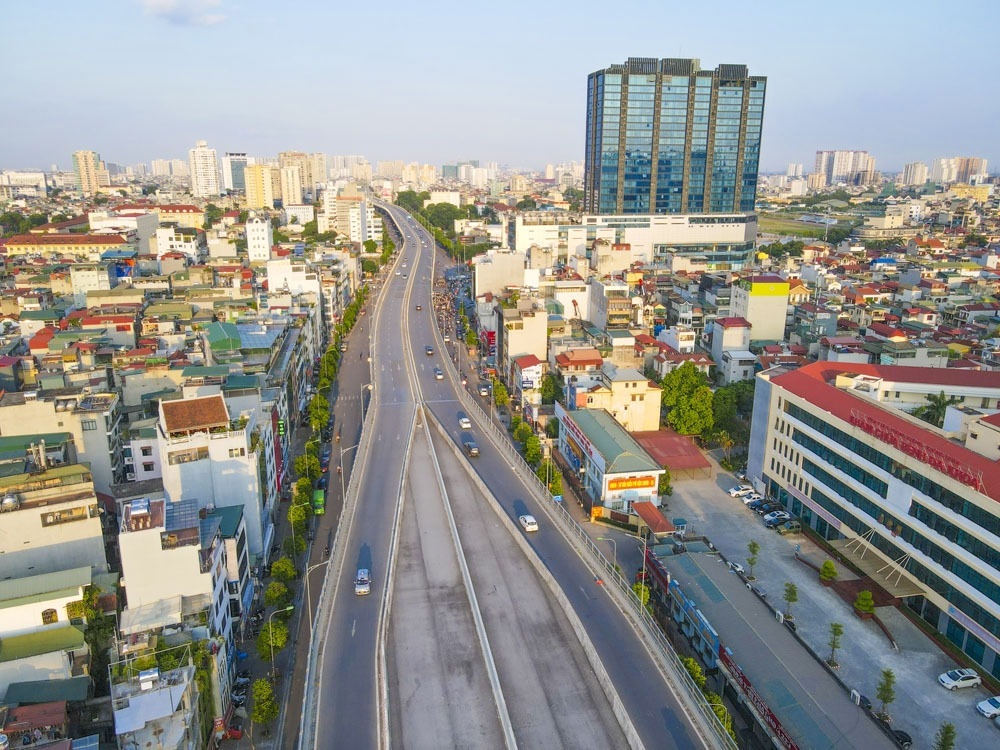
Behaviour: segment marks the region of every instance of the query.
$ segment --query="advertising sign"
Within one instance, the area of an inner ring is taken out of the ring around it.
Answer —
[[[608,491],[611,492],[623,490],[644,489],[655,488],[657,484],[657,478],[654,476],[643,476],[639,477],[629,477],[609,480],[608,485]]]

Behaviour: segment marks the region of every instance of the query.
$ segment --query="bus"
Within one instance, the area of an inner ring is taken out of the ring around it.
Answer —
[[[312,506],[313,504],[313,511],[315,515],[325,515],[325,491],[318,489],[314,490]]]

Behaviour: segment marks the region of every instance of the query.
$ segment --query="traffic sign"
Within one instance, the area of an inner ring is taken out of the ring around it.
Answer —
[[[561,495],[553,495],[553,500],[556,502],[562,502],[563,500],[563,496]]]

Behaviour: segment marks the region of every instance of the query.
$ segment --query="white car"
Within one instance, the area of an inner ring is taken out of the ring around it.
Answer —
[[[770,526],[775,526],[786,521],[791,519],[791,515],[786,511],[782,511],[774,511],[765,515],[764,520],[765,525]]]
[[[538,531],[538,525],[536,520],[531,514],[527,514],[519,516],[518,520],[520,524],[526,532]]]
[[[368,595],[371,590],[371,580],[369,570],[361,568],[357,572],[357,576],[354,582],[356,595]]]
[[[439,367],[434,368],[434,376],[436,380],[444,380],[444,375],[442,369]]]
[[[728,490],[729,495],[734,498],[741,497],[748,494],[752,493],[754,491],[752,487],[748,485],[739,485]]]
[[[471,429],[472,425],[471,420],[467,417],[461,417],[458,422],[461,429]]]
[[[401,274],[401,272],[397,270],[395,273],[396,276],[400,276]]]
[[[977,711],[984,716],[988,718],[992,718],[1000,716],[1000,696],[994,696],[977,704]]]
[[[968,668],[963,668],[952,670],[939,676],[938,680],[941,685],[950,690],[962,688],[979,686],[982,682],[981,678],[975,670]]]
[[[740,498],[745,505],[750,505],[749,504],[758,500],[762,500],[763,496],[758,493],[754,491],[744,495]]]

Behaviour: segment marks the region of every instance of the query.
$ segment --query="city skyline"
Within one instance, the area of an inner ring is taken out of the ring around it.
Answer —
[[[109,162],[132,164],[159,158],[182,158],[201,139],[220,154],[230,151],[272,155],[290,149],[440,164],[472,157],[536,170],[548,163],[583,161],[587,74],[630,57],[692,57],[708,68],[735,63],[769,79],[760,166],[764,173],[783,171],[787,163],[811,164],[818,149],[868,150],[880,172],[899,172],[906,163],[955,156],[979,156],[1000,164],[990,124],[1000,112],[1000,104],[980,95],[1000,66],[985,45],[967,45],[951,54],[939,36],[937,6],[925,2],[868,6],[856,1],[841,6],[838,17],[864,19],[839,31],[818,13],[784,2],[754,9],[748,19],[742,6],[727,2],[715,18],[727,18],[727,9],[741,10],[740,22],[706,25],[696,10],[633,2],[621,11],[632,23],[627,34],[602,35],[607,26],[593,23],[607,8],[591,1],[579,4],[571,14],[514,1],[502,15],[473,9],[457,14],[438,4],[335,8],[311,3],[294,13],[277,14],[257,0],[134,0],[103,16],[71,3],[56,3],[56,12],[42,14],[26,3],[5,10],[10,25],[28,31],[9,40],[10,53],[26,62],[15,99],[23,116],[9,124],[0,151],[0,168],[70,169],[72,152],[93,149]],[[973,28],[995,27],[1000,11],[987,2],[963,5],[963,23]],[[283,50],[260,66],[247,51],[265,42]],[[367,47],[342,44],[354,28],[371,30]],[[930,65],[924,47],[933,42],[942,57]],[[50,53],[37,54],[40,35]]]

